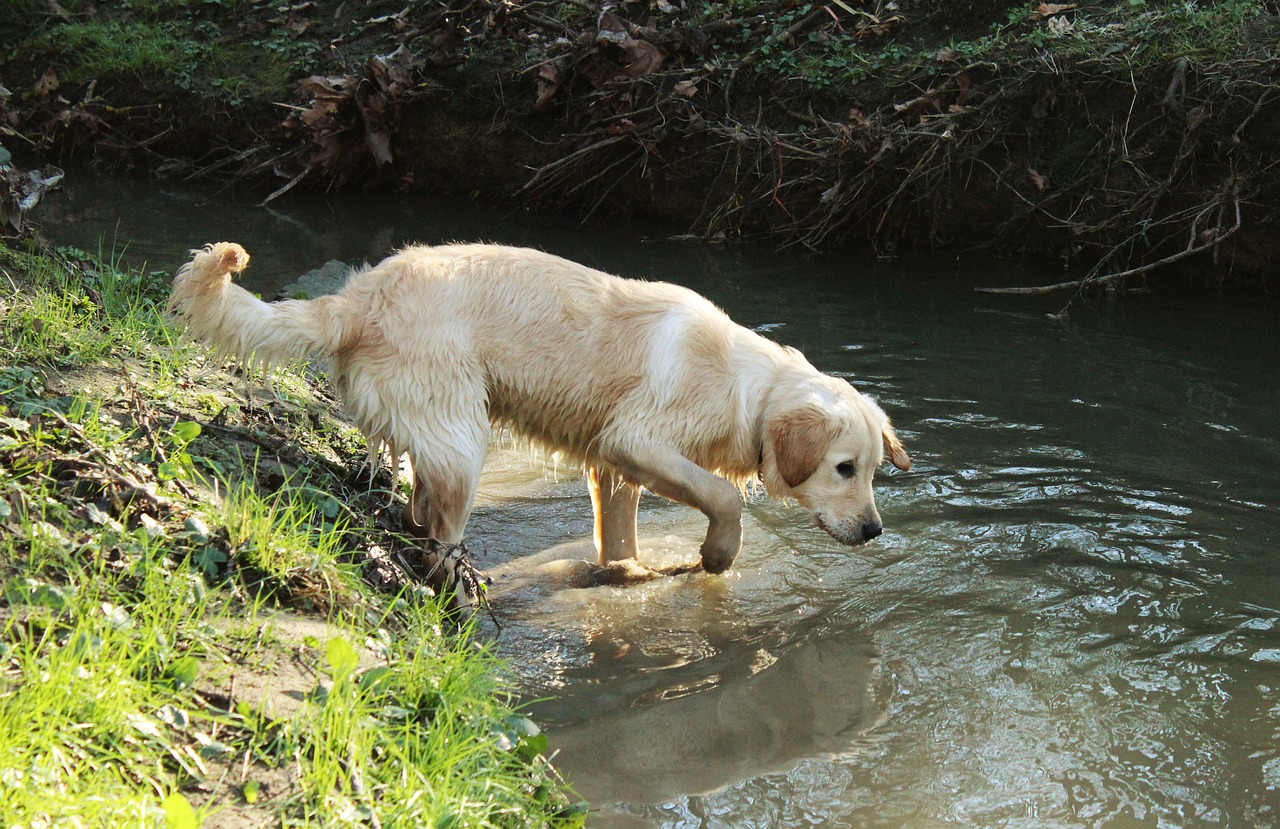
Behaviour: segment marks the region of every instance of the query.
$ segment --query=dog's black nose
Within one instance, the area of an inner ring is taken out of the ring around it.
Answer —
[[[862,525],[862,538],[864,542],[869,541],[879,536],[882,532],[882,525],[878,522],[867,522]]]

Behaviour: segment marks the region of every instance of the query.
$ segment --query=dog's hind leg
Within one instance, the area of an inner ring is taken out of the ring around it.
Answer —
[[[637,533],[637,516],[640,488],[626,482],[616,471],[608,467],[592,466],[589,471],[588,480],[595,516],[595,544],[598,554],[598,563],[603,566],[613,562],[638,558]]]
[[[410,456],[413,473],[413,492],[403,520],[406,531],[421,538],[431,539],[449,544],[457,544],[463,540],[465,526],[473,505],[479,477],[479,464],[472,468],[469,462],[457,459],[466,465],[461,468],[447,464],[440,464],[438,457],[425,458],[411,450]]]
[[[476,575],[464,557],[463,534],[475,497],[484,448],[481,442],[479,463],[450,447],[442,447],[428,457],[411,447],[409,453],[413,470],[413,492],[403,515],[404,530],[421,539],[428,584],[440,595],[447,595],[453,610],[468,611],[474,599],[481,599],[475,578],[467,579],[467,574]]]

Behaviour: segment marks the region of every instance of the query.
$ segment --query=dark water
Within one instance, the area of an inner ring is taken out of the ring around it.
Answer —
[[[879,263],[856,254],[813,257],[640,240],[646,230],[623,226],[579,228],[552,218],[392,200],[319,202],[267,212],[229,198],[116,183],[62,197],[51,212],[77,219],[50,232],[83,247],[113,229],[156,268],[174,268],[187,247],[228,237],[249,247],[263,292],[330,258],[375,259],[402,242],[477,239],[535,245],[617,273],[682,282],[708,295],[742,323],[803,350],[820,369],[849,378],[888,410],[916,463],[912,473],[884,473],[876,489],[887,532],[858,552],[835,546],[795,507],[758,500],[751,502],[740,563],[724,578],[690,575],[626,589],[564,587],[564,560],[590,556],[591,509],[578,473],[502,439],[495,441],[469,537],[497,579],[498,648],[510,659],[572,782],[595,806],[591,827],[1274,827],[1280,818],[1280,306],[1265,299],[1224,299],[1174,288],[1117,303],[1098,301],[1052,319],[1065,298],[1015,299],[976,295],[973,285],[1006,282],[1027,266],[911,258]],[[650,561],[693,561],[704,525],[697,513],[647,498],[641,514],[642,548]]]

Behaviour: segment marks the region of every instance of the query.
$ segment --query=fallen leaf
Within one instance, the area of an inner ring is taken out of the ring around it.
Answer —
[[[894,106],[894,112],[906,118],[908,118],[920,115],[928,111],[933,111],[938,109],[937,103],[930,95],[926,94],[904,103],[898,104]]]
[[[71,22],[74,16],[56,1],[58,0],[48,0],[47,4],[50,11],[65,22]]]
[[[365,142],[376,161],[380,166],[389,164],[394,160],[390,148],[390,135],[384,132],[371,130],[366,132]]]
[[[1033,18],[1047,18],[1064,12],[1073,10],[1077,8],[1077,4],[1054,4],[1041,2],[1033,14]]]
[[[607,11],[601,14],[597,23],[597,39],[620,44],[629,39],[630,34],[634,27],[615,13]]]
[[[697,81],[691,80],[685,80],[677,83],[674,88],[674,92],[685,97],[690,98],[694,97],[698,93],[697,85]]]
[[[391,53],[372,57],[368,63],[368,71],[382,90],[393,96],[398,95],[415,85],[417,75],[425,64],[425,60],[409,50],[403,44]]]
[[[387,98],[374,92],[356,95],[356,101],[363,122],[365,144],[378,166],[392,164],[393,158],[390,146],[396,119],[394,106]],[[364,90],[368,87],[358,87],[357,90]]]
[[[627,134],[635,131],[636,127],[635,123],[629,119],[623,118],[618,122],[609,126],[606,130],[607,133],[614,136]]]
[[[536,79],[537,92],[534,107],[534,112],[542,112],[548,107],[561,85],[561,73],[554,63],[547,63],[540,68]]]
[[[662,66],[663,56],[660,50],[654,45],[646,41],[629,38],[623,41],[620,45],[627,60],[626,69],[627,74],[633,77],[643,77],[654,73]]]
[[[44,97],[48,96],[59,88],[60,82],[55,72],[51,69],[47,69],[36,83],[34,87],[34,92],[37,96]]]

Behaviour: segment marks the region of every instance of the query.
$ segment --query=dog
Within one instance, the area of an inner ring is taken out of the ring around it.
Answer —
[[[263,302],[231,281],[248,265],[249,255],[237,243],[221,242],[196,251],[175,277],[167,309],[193,336],[228,356],[269,366],[307,355],[327,358],[336,390],[375,453],[388,445],[394,459],[408,454],[414,483],[404,525],[425,542],[432,562],[454,563],[474,501],[491,427],[497,424],[586,468],[595,518],[594,539],[600,565],[637,562],[637,509],[642,489],[700,510],[709,520],[699,566],[714,575],[729,569],[741,547],[743,491],[758,479],[770,497],[798,501],[833,539],[850,546],[870,541],[883,531],[873,494],[873,475],[886,457],[898,469],[910,470],[910,459],[882,408],[845,381],[821,373],[799,353],[736,324],[706,298],[678,285],[621,278],[536,250],[485,244],[410,246],[372,267],[354,271],[339,293],[310,300]]]

